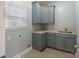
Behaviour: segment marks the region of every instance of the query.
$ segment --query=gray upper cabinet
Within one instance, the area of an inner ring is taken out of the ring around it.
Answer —
[[[39,3],[36,3],[37,7],[37,21],[35,22],[40,23],[41,23],[42,19],[41,18],[42,13],[41,15],[41,7]]]
[[[54,24],[55,18],[55,10],[54,6],[50,6],[49,8],[48,6],[48,23],[50,23]]]
[[[48,7],[46,7],[42,6],[42,23],[48,23]]]
[[[34,2],[32,4],[32,23],[41,23],[42,19],[42,15],[41,8],[39,4],[40,3]]]
[[[37,2],[33,2],[32,5],[32,23],[53,23],[54,25],[54,7],[53,6],[51,7],[46,6],[42,6],[38,3]]]

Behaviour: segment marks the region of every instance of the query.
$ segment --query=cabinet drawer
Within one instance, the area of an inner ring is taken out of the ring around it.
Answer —
[[[57,34],[53,33],[49,33],[46,35],[51,36],[55,36]]]
[[[49,35],[47,41],[47,45],[51,47],[55,47],[56,42],[55,37],[55,35]]]
[[[66,34],[58,34],[57,32],[56,36],[61,37],[65,37],[72,38],[76,38],[76,35],[72,35]]]
[[[46,43],[50,44],[54,44],[54,46],[56,42],[53,40],[51,40]]]
[[[54,38],[56,37],[52,35],[51,35],[47,37],[51,39]]]

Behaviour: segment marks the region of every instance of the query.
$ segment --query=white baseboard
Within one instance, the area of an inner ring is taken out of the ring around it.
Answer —
[[[30,48],[29,48],[25,50],[13,57],[14,58],[21,58],[21,56],[22,56],[26,53],[30,51],[32,48],[31,46]]]

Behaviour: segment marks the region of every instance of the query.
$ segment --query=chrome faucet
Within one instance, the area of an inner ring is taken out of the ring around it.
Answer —
[[[65,32],[67,32],[67,30],[69,29],[65,28]]]

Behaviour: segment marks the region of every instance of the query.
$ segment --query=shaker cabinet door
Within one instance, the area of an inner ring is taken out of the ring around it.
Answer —
[[[76,42],[75,39],[71,38],[65,38],[65,50],[67,51],[71,51],[69,52],[75,53],[75,49],[74,46]]]
[[[46,39],[45,34],[39,34],[33,33],[32,40],[32,48],[36,50],[40,51],[45,48],[46,44]]]
[[[56,41],[54,36],[48,36],[48,40],[47,45],[51,47],[55,47]]]
[[[41,13],[42,7],[40,7],[39,3],[32,3],[32,23],[42,23],[41,19],[42,21],[42,11]]]
[[[32,5],[32,22],[35,23],[53,23],[54,25],[54,7],[50,7],[42,6],[38,3],[37,2],[33,2]]]
[[[64,50],[64,40],[66,40],[62,37],[56,37],[56,48],[63,50]]]
[[[33,33],[32,36],[32,48],[36,50],[40,50],[41,48],[41,38],[40,34]]]
[[[48,10],[48,23],[50,23],[54,24],[54,19],[55,15],[54,17],[55,13],[54,15],[55,10],[54,12],[54,7],[49,7]]]

